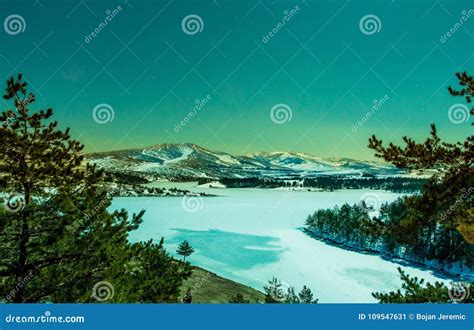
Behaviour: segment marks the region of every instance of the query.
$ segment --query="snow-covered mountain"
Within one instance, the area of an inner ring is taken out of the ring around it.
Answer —
[[[374,162],[360,161],[348,159],[325,159],[302,153],[292,152],[264,152],[254,153],[243,156],[236,156],[223,152],[211,151],[194,144],[187,143],[185,144],[162,144],[140,149],[125,150],[90,154],[86,155],[88,162],[93,163],[109,171],[133,173],[166,179],[189,177],[197,178],[202,177],[218,178],[227,177],[241,178],[250,177],[271,177],[275,178],[290,177],[311,177],[321,175],[348,175],[352,176],[373,175],[377,176],[395,174],[399,172],[393,167]]]

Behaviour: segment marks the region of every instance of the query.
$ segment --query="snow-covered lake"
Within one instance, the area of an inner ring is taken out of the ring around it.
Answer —
[[[307,236],[300,230],[309,214],[320,208],[325,208],[344,203],[358,203],[364,194],[371,193],[382,201],[393,201],[398,195],[384,191],[352,190],[329,192],[317,192],[251,189],[226,189],[198,188],[192,183],[180,184],[172,183],[173,187],[216,194],[220,197],[127,197],[114,199],[112,209],[124,208],[131,213],[146,209],[143,225],[131,237],[132,241],[165,238],[165,247],[173,255],[179,243],[186,239],[197,250],[189,259],[192,263],[231,279],[261,290],[268,280],[275,276],[285,284],[293,286],[299,291],[303,285],[309,286],[320,302],[375,302],[371,292],[400,289],[401,282],[396,268],[399,264],[385,260],[375,255],[367,255],[335,247]],[[439,280],[431,271],[401,266],[410,274],[430,281]]]

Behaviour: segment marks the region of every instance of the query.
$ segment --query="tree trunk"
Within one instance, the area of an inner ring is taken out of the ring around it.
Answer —
[[[25,289],[25,285],[24,280],[27,274],[27,270],[26,268],[28,259],[27,256],[27,245],[29,241],[30,237],[29,226],[28,221],[29,215],[30,195],[30,191],[29,186],[25,185],[24,187],[25,193],[25,204],[24,209],[20,212],[22,212],[22,227],[21,232],[18,253],[19,251],[18,259],[18,263],[16,273],[16,280],[15,293],[13,299],[13,303],[21,303],[25,302],[24,293]]]

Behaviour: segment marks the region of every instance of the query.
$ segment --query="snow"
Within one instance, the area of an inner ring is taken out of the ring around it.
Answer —
[[[213,181],[205,184],[198,185],[199,188],[226,188],[226,186],[221,183],[217,181]]]
[[[216,156],[219,160],[225,164],[241,165],[240,164],[240,162],[238,160],[231,156],[227,154],[217,154],[217,153],[213,155]]]
[[[142,154],[146,156],[150,156],[158,158],[164,161],[164,164],[170,164],[177,163],[183,160],[186,160],[190,154],[191,155],[194,151],[194,149],[186,145],[180,145],[175,148],[176,149],[175,151],[179,152],[181,156],[177,156],[177,157],[172,154],[170,155],[160,149],[155,150],[153,149],[146,149],[142,151]]]
[[[300,230],[308,214],[319,208],[325,208],[346,202],[358,203],[364,194],[370,192],[377,194],[383,202],[394,200],[398,195],[383,191],[353,190],[330,192],[313,192],[255,189],[217,189],[196,187],[195,183],[182,184],[177,188],[214,194],[222,197],[200,197],[195,201],[203,206],[190,211],[183,208],[182,197],[158,198],[141,197],[135,198],[115,198],[112,205],[113,209],[126,208],[130,213],[145,209],[144,221],[139,230],[130,236],[133,241],[165,238],[165,246],[172,255],[179,244],[186,238],[197,251],[189,258],[191,262],[218,274],[261,290],[268,280],[275,276],[300,290],[303,285],[309,286],[321,302],[376,302],[371,293],[375,291],[391,291],[402,287],[396,267],[400,266],[410,274],[431,282],[441,279],[430,270],[404,266],[383,259],[376,255],[369,255],[343,249],[312,238]],[[163,183],[170,186],[174,183]]]
[[[323,174],[332,175],[357,174],[361,172],[366,172],[378,175],[397,173],[393,168],[372,162],[368,162],[345,159],[338,159],[336,162],[330,159],[324,159],[303,153],[295,152],[265,152],[255,153],[245,156],[234,156],[224,152],[214,152],[192,144],[162,144],[142,149],[129,150],[125,153],[113,153],[95,154],[90,161],[97,164],[101,167],[115,171],[126,170],[131,170],[143,173],[158,174],[173,176],[179,175],[199,177],[200,172],[204,172],[204,177],[248,177],[258,175],[257,171],[270,171],[270,175],[278,177],[287,177],[292,170],[295,175],[319,175]],[[185,162],[191,158],[193,162]]]

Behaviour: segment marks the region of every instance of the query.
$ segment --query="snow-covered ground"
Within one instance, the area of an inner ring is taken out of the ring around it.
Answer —
[[[147,211],[140,229],[132,235],[131,240],[159,239],[164,236],[167,250],[173,254],[179,243],[186,238],[197,251],[188,259],[193,263],[226,277],[262,290],[267,281],[274,276],[299,290],[304,285],[309,286],[321,302],[375,302],[370,293],[376,291],[386,291],[398,289],[401,284],[396,267],[401,265],[383,259],[375,255],[367,255],[335,247],[309,237],[300,230],[308,214],[319,208],[325,208],[346,202],[357,204],[366,193],[375,194],[380,201],[390,201],[396,198],[396,194],[383,191],[355,190],[328,192],[317,192],[251,189],[219,189],[196,187],[195,183],[184,184],[166,183],[153,186],[175,186],[182,189],[219,195],[222,197],[165,197],[115,198],[111,208],[125,208],[131,213],[143,209]],[[409,273],[429,281],[440,280],[432,271],[402,266]]]

